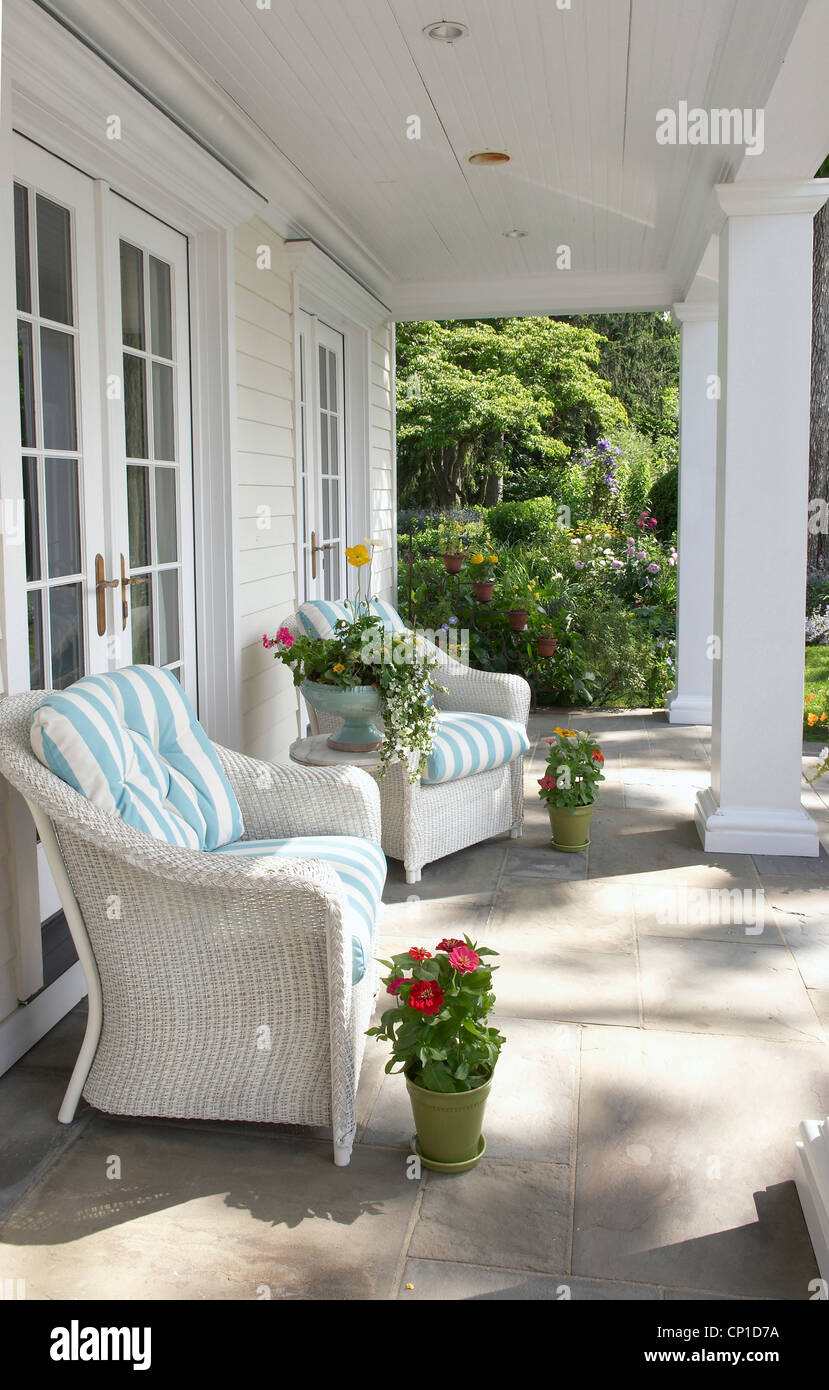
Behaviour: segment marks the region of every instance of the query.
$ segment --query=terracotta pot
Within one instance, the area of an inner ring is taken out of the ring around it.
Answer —
[[[508,610],[507,615],[510,628],[514,631],[522,631],[526,629],[528,618],[528,611],[520,609],[518,610]]]
[[[558,639],[554,637],[546,637],[540,636],[536,638],[537,646],[537,651],[540,658],[548,658],[553,656],[558,643]]]
[[[474,588],[477,599],[482,602],[490,602],[493,596],[495,581],[474,581]]]
[[[451,574],[456,574],[460,571],[464,558],[462,553],[455,553],[453,554],[444,554],[443,559],[446,571]]]

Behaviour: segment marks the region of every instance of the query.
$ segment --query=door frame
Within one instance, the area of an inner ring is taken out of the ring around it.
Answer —
[[[13,183],[13,130],[117,193],[188,238],[190,301],[190,352],[198,686],[199,715],[211,738],[236,748],[241,745],[241,648],[239,643],[235,450],[235,382],[233,229],[265,209],[267,202],[64,26],[35,4],[9,0],[3,7],[3,75],[0,104],[0,406],[18,439],[0,454],[0,496],[19,498],[19,418],[15,326]],[[0,807],[9,834],[15,866],[14,902],[17,996],[22,1002],[42,988],[42,958],[28,924],[40,919],[36,852],[30,818],[21,797],[11,792],[9,805]],[[28,689],[28,639],[22,594],[25,590],[25,550],[0,524],[0,561],[3,577],[0,611],[0,694]],[[40,995],[43,1017],[51,1017],[52,997],[64,1012],[86,992],[82,975],[74,968]],[[0,1027],[3,1055],[16,1036],[12,1013]],[[104,112],[118,113],[124,138],[113,138]]]
[[[344,348],[346,496],[346,543],[350,545],[369,537],[372,517],[371,424],[372,331],[390,320],[390,310],[309,239],[287,241],[283,249],[292,273],[292,305],[323,321],[343,337]],[[303,573],[300,491],[301,445],[298,428],[295,432],[296,519],[295,558],[297,585]],[[293,312],[295,421],[299,419],[299,314]]]

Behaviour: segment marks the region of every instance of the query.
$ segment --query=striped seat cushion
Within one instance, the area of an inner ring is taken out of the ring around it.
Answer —
[[[351,934],[352,956],[352,980],[355,984],[363,978],[372,956],[379,907],[386,874],[386,861],[381,847],[369,841],[344,835],[297,837],[292,839],[252,840],[221,846],[216,853],[266,857],[323,859],[333,867],[342,885],[346,902],[346,930]]]
[[[338,620],[344,619],[350,622],[354,620],[354,606],[341,601],[316,600],[303,603],[298,611],[299,620],[308,636],[329,637],[333,635],[335,625]],[[381,618],[385,626],[393,631],[406,631],[407,627],[393,605],[386,601],[375,599],[370,602],[369,609],[375,615]]]
[[[102,810],[118,813],[128,825],[169,843],[199,850],[211,850],[239,837],[244,830],[240,808],[215,751],[196,718],[192,707],[176,676],[160,667],[137,665],[110,673],[85,677],[63,691],[50,694],[33,714],[30,735],[33,752],[45,766]]]
[[[422,783],[436,784],[455,780],[499,767],[526,753],[530,746],[525,728],[521,724],[504,718],[476,713],[442,711],[438,718],[438,730],[422,776]]]

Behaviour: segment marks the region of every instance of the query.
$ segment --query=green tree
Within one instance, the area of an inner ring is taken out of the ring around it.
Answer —
[[[829,499],[829,201],[815,215],[813,249],[813,316],[810,439],[810,469],[809,498]],[[825,568],[829,565],[829,536],[821,530],[810,527],[808,537],[808,565],[810,569]],[[829,179],[829,156],[817,171],[816,177]]]
[[[668,315],[661,313],[610,313],[569,317],[561,321],[596,332],[599,336],[599,363],[602,374],[608,378],[613,394],[621,400],[633,425],[658,446],[667,444],[676,434],[677,399],[679,367],[679,332]]]
[[[552,467],[567,460],[572,452],[626,421],[625,410],[599,372],[599,339],[594,331],[552,319],[540,317],[486,321],[420,322],[399,325],[397,355],[398,470],[401,504],[456,506],[478,501],[489,505],[499,500],[504,470],[517,460],[531,460]]]

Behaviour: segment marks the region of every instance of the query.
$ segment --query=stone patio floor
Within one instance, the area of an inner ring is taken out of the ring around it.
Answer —
[[[83,1106],[69,1128],[57,1124],[56,1111],[83,1032],[83,1007],[71,1013],[0,1081],[0,1277],[25,1280],[28,1299],[294,1299],[808,1299],[817,1270],[792,1179],[798,1123],[829,1114],[829,855],[810,860],[703,854],[691,819],[694,794],[708,776],[707,730],[669,727],[659,711],[536,714],[530,728],[537,740],[562,721],[589,728],[603,742],[607,772],[586,855],[560,855],[549,849],[549,825],[534,792],[545,754],[538,742],[527,760],[527,819],[522,841],[492,840],[426,868],[421,884],[407,888],[399,864],[389,866],[382,954],[466,932],[501,952],[495,1019],[507,1036],[487,1113],[488,1154],[476,1170],[462,1177],[406,1176],[412,1121],[401,1077],[384,1077],[385,1048],[369,1039],[360,1085],[358,1142],[349,1169],[335,1169],[327,1133],[252,1126],[115,1120]],[[742,889],[752,913],[764,894],[765,925],[714,919],[698,890]],[[827,829],[828,787],[804,790],[804,803]],[[106,1177],[112,1155],[120,1159],[120,1179]]]

